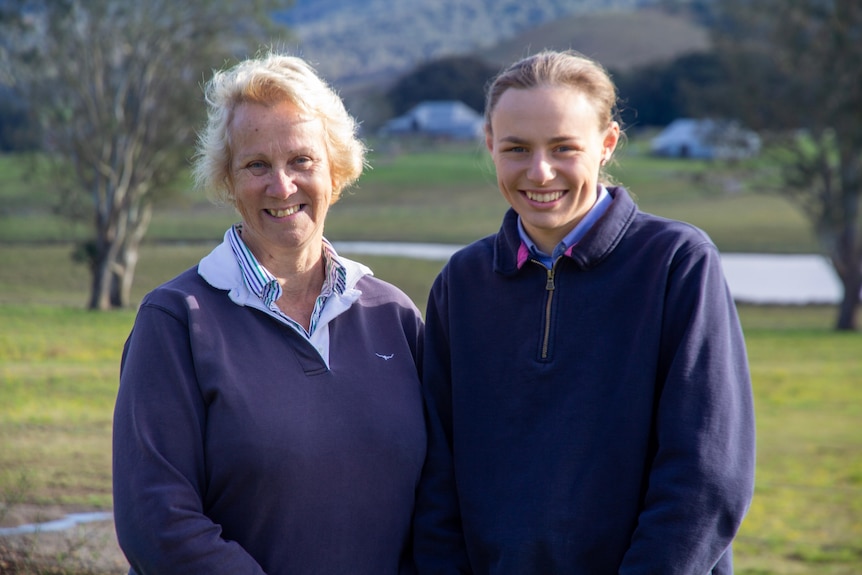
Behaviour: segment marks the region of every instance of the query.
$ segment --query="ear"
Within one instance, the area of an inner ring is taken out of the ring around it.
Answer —
[[[222,181],[222,187],[219,191],[219,198],[226,201],[228,205],[230,205],[236,208],[237,202],[236,203],[235,187],[233,174],[230,169]]]
[[[332,191],[329,204],[331,206],[333,205],[340,199],[342,190],[339,187],[335,177],[331,175],[331,191]]]
[[[489,152],[493,153],[493,135],[491,132],[490,128],[486,126],[485,131],[485,145]]]
[[[602,156],[603,162],[609,161],[620,139],[620,127],[617,121],[612,121],[606,130],[604,136],[603,141]]]

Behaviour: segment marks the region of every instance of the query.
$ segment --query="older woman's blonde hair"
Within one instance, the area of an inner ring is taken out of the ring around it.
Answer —
[[[323,123],[333,185],[332,204],[338,200],[342,191],[358,179],[365,165],[366,147],[357,135],[358,127],[356,121],[347,111],[342,100],[308,63],[298,57],[269,52],[265,55],[245,60],[229,69],[217,71],[204,88],[208,117],[207,122],[198,139],[192,169],[195,185],[216,202],[235,205],[231,173],[232,154],[229,129],[237,106],[242,103],[272,104],[287,101],[298,107],[301,111],[319,118]]]

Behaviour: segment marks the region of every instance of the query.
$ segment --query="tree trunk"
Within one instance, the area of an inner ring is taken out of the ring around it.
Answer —
[[[860,291],[862,291],[862,274],[856,273],[854,277],[848,278],[842,277],[843,295],[838,311],[838,315],[835,327],[836,331],[853,331],[857,330],[856,314],[860,300]]]
[[[115,307],[126,308],[131,307],[131,292],[138,259],[140,246],[147,232],[152,215],[152,206],[146,203],[138,209],[130,211],[130,221],[128,225],[129,233],[121,251],[118,255],[119,260],[118,273],[115,277],[116,298],[113,302]]]
[[[107,250],[101,248],[97,245],[91,255],[90,267],[91,269],[91,282],[90,297],[88,305],[88,309],[102,311],[110,309],[110,304],[109,289],[111,282],[111,274],[112,264],[107,257]]]
[[[841,213],[839,234],[837,238],[837,258],[833,258],[833,264],[841,279],[844,292],[836,324],[836,330],[843,331],[857,330],[856,311],[860,302],[862,286],[862,238],[859,233],[860,225],[860,199],[862,199],[862,158],[852,137],[838,138],[843,143],[840,147],[840,166],[839,170],[840,182]]]
[[[97,204],[103,207],[97,213],[95,229],[98,237],[91,253],[91,270],[93,277],[89,308],[95,310],[125,309],[131,306],[131,291],[138,259],[139,249],[148,229],[152,216],[152,205],[146,196],[149,186],[147,182],[130,185],[112,186],[109,193],[94,194]],[[114,197],[114,205],[105,205],[99,202],[102,197]]]
[[[122,275],[122,266],[119,258],[122,254],[121,247],[116,240],[110,242],[102,241],[102,247],[96,250],[91,266],[92,272],[91,292],[89,306],[91,310],[105,311],[119,307],[115,286],[117,277]]]
[[[117,275],[121,275],[121,258],[126,236],[124,222],[117,217],[117,210],[108,208],[98,212],[95,229],[97,236],[92,254],[91,272],[93,276],[91,290],[89,310],[107,311],[118,307]]]

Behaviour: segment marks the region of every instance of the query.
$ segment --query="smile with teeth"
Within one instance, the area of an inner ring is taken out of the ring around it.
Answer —
[[[265,211],[269,214],[275,217],[280,218],[289,216],[299,211],[302,205],[295,205],[285,209],[266,209]]]
[[[546,203],[555,201],[559,199],[563,196],[564,192],[559,190],[554,191],[544,192],[526,191],[524,192],[529,200],[541,203]]]

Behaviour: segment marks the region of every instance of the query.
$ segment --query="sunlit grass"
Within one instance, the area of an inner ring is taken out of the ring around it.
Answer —
[[[463,244],[496,231],[507,204],[497,189],[496,178],[487,151],[478,143],[450,145],[388,143],[375,144],[377,148],[369,157],[370,166],[355,187],[346,190],[341,200],[331,208],[327,221],[326,236],[334,240],[373,240],[442,242]],[[817,250],[816,242],[799,210],[782,197],[761,193],[747,182],[745,168],[720,163],[654,158],[638,152],[640,145],[621,150],[619,160],[609,172],[633,194],[642,209],[663,216],[687,221],[704,229],[724,252],[810,253]],[[41,192],[28,196],[25,190],[50,188],[50,184],[33,173],[24,185],[14,157],[0,156],[0,181],[10,182],[0,192],[5,208],[0,211],[0,243],[11,243],[82,240],[90,234],[87,222],[71,222],[55,214],[57,198]],[[170,196],[170,200],[157,205],[148,235],[148,241],[219,241],[227,227],[238,218],[231,208],[213,206],[193,190],[188,189]]]
[[[53,198],[48,189],[31,180],[12,182],[9,159],[0,157],[0,321],[0,493],[5,497],[24,481],[23,501],[111,508],[111,421],[122,347],[134,320],[134,310],[99,314],[84,310],[90,278],[85,266],[71,262],[72,238],[86,236],[86,228],[68,224],[40,207]],[[758,453],[756,495],[735,545],[737,572],[743,575],[848,575],[862,570],[862,334],[832,332],[836,311],[833,306],[740,306],[749,354],[757,411]],[[330,210],[325,234],[333,240],[431,241],[463,244],[497,230],[505,207],[482,149],[467,146],[452,150],[378,149],[371,158],[374,168]],[[806,252],[814,243],[804,221],[787,202],[746,189],[724,190],[707,163],[655,160],[632,153],[623,157],[613,173],[634,192],[643,209],[703,226],[724,251]],[[137,303],[147,291],[195,264],[220,241],[225,229],[236,217],[230,209],[213,207],[190,194],[171,207],[160,207],[141,253],[132,298]],[[377,276],[400,286],[423,311],[429,288],[443,262],[344,253],[371,266]]]
[[[66,503],[110,508],[110,457],[111,421],[117,386],[120,352],[133,320],[133,312],[97,314],[74,308],[40,306],[0,305],[0,447],[0,486],[3,491],[11,490],[23,475],[28,487],[27,499],[34,503]]]
[[[848,575],[862,570],[862,438],[859,426],[862,416],[862,333],[838,333],[814,326],[832,319],[831,309],[745,306],[740,310],[746,334],[756,404],[758,443],[756,490],[752,506],[735,543],[737,571],[745,575],[804,573],[834,575]]]
[[[808,573],[842,575],[857,572],[862,565],[862,443],[858,422],[862,420],[862,334],[835,333],[828,328],[833,311],[827,307],[811,308],[740,306],[748,346],[756,403],[758,438],[757,484],[754,501],[735,545],[738,572],[746,575]],[[28,478],[27,502],[57,503],[110,508],[110,426],[117,385],[120,350],[133,321],[133,312],[97,314],[74,308],[36,305],[17,306],[0,304],[0,492],[12,489],[22,473]],[[424,294],[441,263],[382,257],[362,258],[376,269],[379,277],[407,286],[416,294]]]

